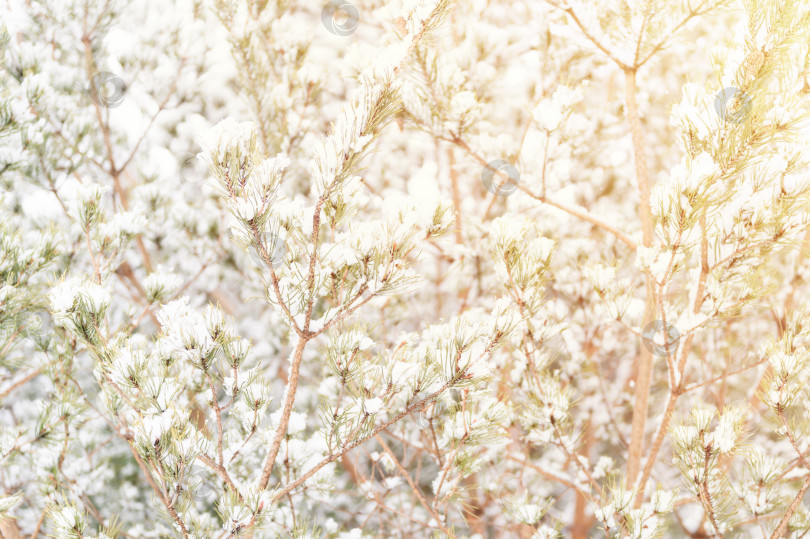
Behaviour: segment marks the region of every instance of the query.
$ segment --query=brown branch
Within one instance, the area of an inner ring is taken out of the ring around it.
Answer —
[[[630,66],[620,60],[587,29],[571,7],[564,8],[549,0],[545,0],[552,6],[568,14],[579,28],[583,35],[618,66],[624,70],[630,69]]]
[[[45,367],[39,367],[20,379],[15,382],[0,394],[0,402],[16,389],[20,387],[36,377],[41,374]]]
[[[636,244],[631,238],[614,227],[600,220],[584,209],[577,209],[566,206],[560,203],[547,198],[543,195],[538,195],[533,193],[523,186],[519,186],[520,189],[533,198],[557,208],[607,231],[615,236],[633,250],[637,248]],[[493,168],[481,155],[476,152],[462,139],[455,135],[450,138],[444,139],[455,144],[461,148],[481,165],[502,177],[506,181],[510,180],[505,173]]]
[[[810,486],[810,474],[806,476],[806,477],[798,493],[791,503],[788,509],[772,535],[770,539],[778,539],[787,535],[788,525],[790,520],[797,511],[806,492]]]
[[[379,434],[398,421],[413,412],[420,409],[428,403],[435,399],[447,389],[468,376],[465,367],[457,372],[455,376],[443,384],[438,390],[412,405],[375,429],[368,435],[353,442],[346,446],[339,452],[325,458],[297,479],[275,494],[272,501],[276,502],[285,496],[291,491],[303,483],[323,467],[333,462],[370,439]],[[488,345],[482,353],[481,358],[488,356],[501,336],[499,333]]]
[[[634,506],[639,509],[643,501],[645,488],[664,438],[673,414],[677,400],[684,391],[685,381],[684,375],[687,358],[690,352],[695,333],[693,332],[688,334],[680,351],[677,367],[678,379],[677,385],[670,388],[670,397],[655,439],[649,454],[642,474],[638,482],[638,488]],[[700,225],[702,234],[701,243],[701,271],[698,277],[693,313],[698,314],[703,303],[703,297],[706,280],[710,270],[708,260],[708,242],[705,212],[700,219]]]
[[[625,85],[626,113],[633,145],[637,179],[640,198],[639,214],[642,227],[643,244],[647,247],[652,246],[653,236],[653,222],[650,201],[649,173],[646,160],[646,144],[643,135],[636,102],[636,71],[625,68]],[[632,428],[627,463],[627,479],[629,484],[633,484],[636,480],[639,470],[643,449],[645,426],[647,419],[652,370],[652,353],[643,345],[640,349],[639,364],[636,378],[635,399],[632,418]],[[654,284],[651,275],[646,275],[646,291],[647,305],[643,322],[644,326],[651,321],[654,309]]]
[[[414,484],[413,480],[408,473],[403,467],[391,449],[381,436],[375,434],[375,437],[381,445],[386,453],[390,456],[400,474],[406,481],[411,488],[418,499],[435,521],[443,533],[450,537],[455,537],[455,534],[444,525],[441,518],[434,508],[427,502],[417,485]]]
[[[266,458],[258,485],[260,490],[266,489],[269,482],[270,476],[283,439],[286,434],[288,424],[295,398],[299,377],[299,371],[304,349],[309,339],[303,336],[299,338],[290,366],[289,375],[282,415],[269,452]]]
[[[612,234],[618,239],[627,245],[630,249],[635,251],[638,245],[628,236],[616,228],[602,221],[586,210],[567,206],[541,195],[536,195],[523,186],[519,186],[519,188],[533,198],[541,202],[559,209],[573,216],[590,223]]]

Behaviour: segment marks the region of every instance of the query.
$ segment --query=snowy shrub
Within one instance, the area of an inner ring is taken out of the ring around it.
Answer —
[[[810,420],[808,206],[810,202],[810,4],[802,0],[513,0],[334,0],[324,3],[293,0],[7,0],[0,10],[0,538],[450,537],[804,537],[810,530]]]

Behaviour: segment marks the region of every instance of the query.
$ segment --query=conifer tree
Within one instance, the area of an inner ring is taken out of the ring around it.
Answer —
[[[323,4],[293,0],[10,0],[0,9],[0,538],[110,538],[611,537],[804,537],[810,530],[810,399],[808,209],[810,202],[810,4],[802,0],[500,0],[332,0]]]

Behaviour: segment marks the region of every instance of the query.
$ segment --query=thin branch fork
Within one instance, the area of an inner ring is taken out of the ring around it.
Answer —
[[[418,487],[413,481],[396,456],[388,445],[380,435],[375,435],[375,438],[380,444],[384,450],[392,459],[398,471],[408,484],[421,503],[436,522],[441,531],[450,537],[455,537],[455,534],[444,525],[440,516],[437,512],[426,500]]]
[[[285,390],[285,400],[279,425],[264,464],[263,470],[258,485],[261,491],[266,489],[283,438],[286,434],[298,384],[300,366],[306,345],[316,334],[310,331],[311,316],[314,306],[315,266],[317,261],[321,215],[322,208],[326,201],[332,186],[331,184],[322,193],[314,210],[311,242],[312,250],[309,261],[309,271],[307,279],[308,299],[303,326],[300,330],[298,342],[291,361],[287,386]],[[437,18],[439,14],[438,6],[423,23],[419,33],[414,36],[408,48],[408,53],[412,52],[427,30],[431,21]],[[403,67],[401,63],[393,69],[392,76],[386,85],[390,86]],[[347,154],[343,164],[345,165],[349,158]]]
[[[573,208],[550,199],[544,195],[538,195],[523,186],[519,186],[519,189],[535,199],[559,209],[573,216],[590,223],[612,234],[633,250],[636,250],[637,246],[634,240],[619,230],[601,220],[583,208]],[[464,140],[454,134],[452,137],[443,139],[455,144],[461,148],[471,157],[484,167],[500,177],[505,181],[509,181],[508,176],[504,172],[494,168],[478,153],[469,146]]]

